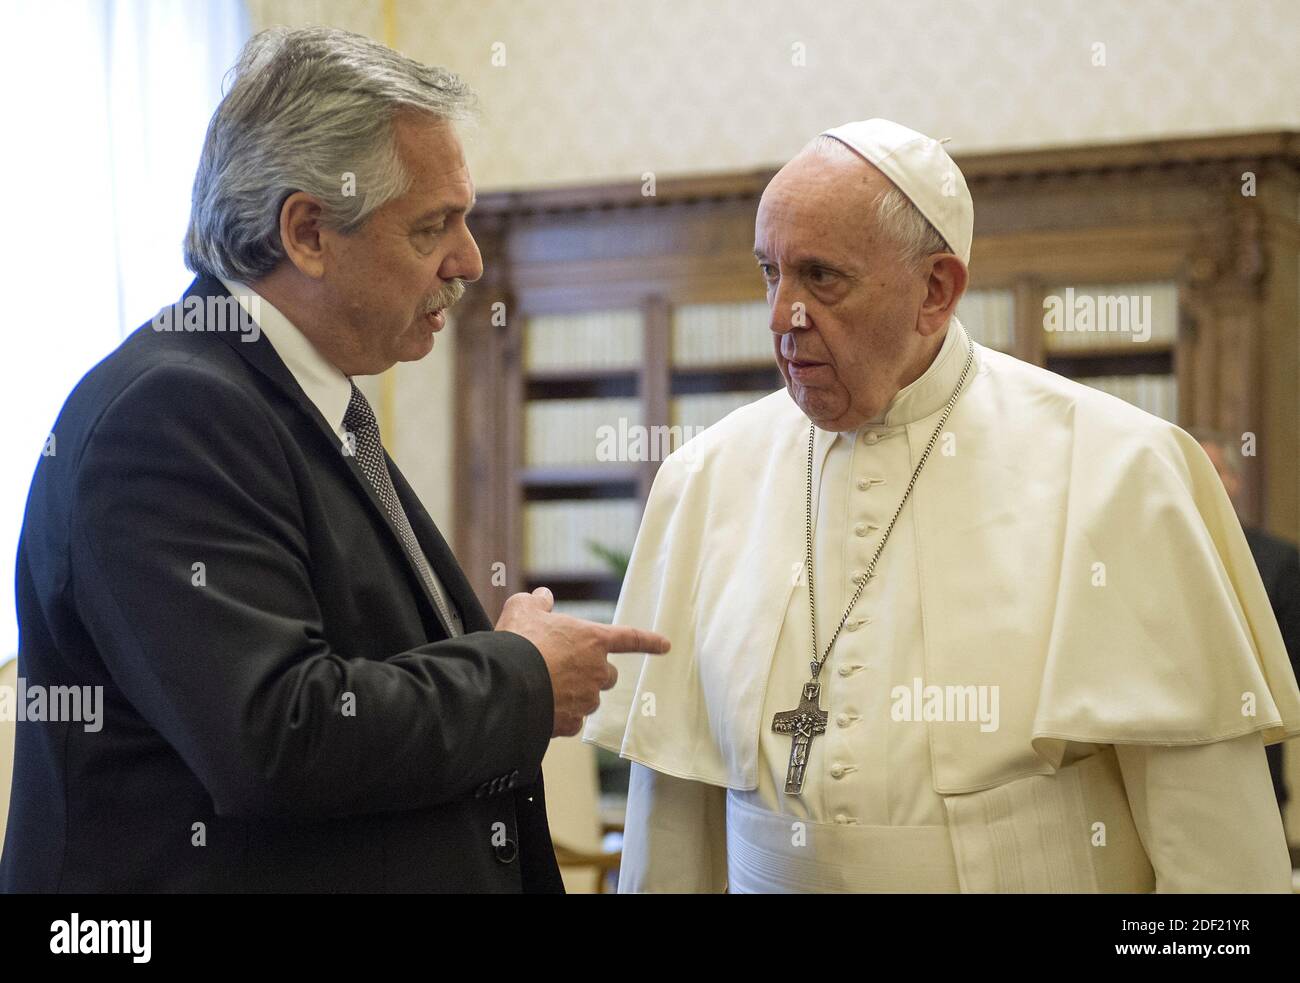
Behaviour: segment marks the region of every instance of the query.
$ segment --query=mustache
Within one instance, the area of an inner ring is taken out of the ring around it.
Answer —
[[[445,284],[430,298],[425,303],[425,313],[431,313],[435,311],[450,308],[462,299],[466,291],[465,282],[458,278],[449,281]]]

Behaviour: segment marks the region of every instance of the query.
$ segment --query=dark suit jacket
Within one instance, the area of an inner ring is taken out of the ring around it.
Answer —
[[[414,568],[359,468],[266,340],[230,332],[158,331],[147,322],[83,379],[69,397],[54,427],[54,454],[40,460],[29,495],[18,555],[19,672],[29,685],[103,686],[102,731],[88,732],[83,722],[22,722],[17,727],[14,791],[0,872],[0,888],[8,892],[195,891],[561,891],[548,828],[539,766],[553,727],[553,698],[546,666],[535,646],[514,633],[495,632],[437,528],[391,460],[392,479],[423,549],[463,616],[466,635],[449,640]],[[199,277],[185,296],[229,296],[216,278]]]
[[[1295,545],[1259,529],[1245,529],[1245,535],[1260,573],[1276,617],[1294,670],[1300,676],[1300,573],[1300,554]],[[1279,803],[1284,805],[1290,797],[1284,781],[1283,744],[1279,743],[1266,748],[1270,769]]]

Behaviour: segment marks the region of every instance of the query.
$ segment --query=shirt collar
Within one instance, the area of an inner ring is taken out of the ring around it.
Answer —
[[[938,412],[947,404],[961,376],[970,343],[968,335],[960,321],[953,315],[940,350],[928,368],[916,380],[899,390],[881,415],[864,425],[862,429],[894,429],[926,418]],[[966,378],[967,385],[978,368],[978,356]]]
[[[344,437],[343,419],[351,398],[351,381],[319,351],[301,331],[278,309],[247,284],[222,277],[221,282],[255,322],[308,398],[338,435]]]

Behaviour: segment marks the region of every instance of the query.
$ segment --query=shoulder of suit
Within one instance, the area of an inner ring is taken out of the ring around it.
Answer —
[[[111,417],[126,414],[132,420],[168,421],[175,430],[188,417],[197,426],[210,426],[220,418],[230,424],[254,418],[249,413],[251,390],[238,355],[225,343],[211,344],[195,341],[196,336],[157,334],[147,322],[83,376],[67,397],[53,431],[74,445],[88,439]],[[178,338],[192,340],[189,344],[178,342]]]
[[[180,386],[203,385],[205,379],[213,385],[237,385],[247,377],[238,355],[225,343],[212,344],[212,336],[157,331],[147,322],[125,338],[121,344],[87,372],[73,390],[74,397],[80,390],[89,389],[99,398],[111,401],[143,377],[173,380]]]

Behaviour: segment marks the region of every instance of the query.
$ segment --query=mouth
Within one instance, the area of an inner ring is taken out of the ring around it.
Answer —
[[[803,379],[814,378],[823,370],[827,368],[826,363],[807,360],[787,359],[786,363],[790,374],[794,379]]]
[[[425,313],[425,317],[432,331],[436,333],[442,330],[446,322],[444,308],[439,308]]]

